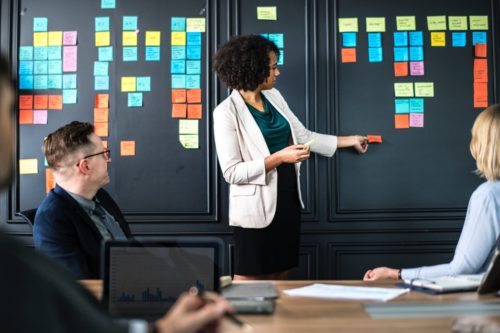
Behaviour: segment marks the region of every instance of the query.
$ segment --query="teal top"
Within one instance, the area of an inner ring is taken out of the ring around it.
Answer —
[[[264,107],[264,111],[262,112],[247,103],[246,104],[250,112],[257,123],[263,135],[271,154],[272,154],[288,146],[289,146],[289,139],[291,134],[291,130],[288,122],[263,95],[262,96]]]

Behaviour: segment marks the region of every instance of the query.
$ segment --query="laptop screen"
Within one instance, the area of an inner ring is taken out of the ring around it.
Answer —
[[[179,295],[194,286],[210,291],[218,291],[218,248],[216,243],[187,243],[183,244],[170,242],[146,242],[112,241],[105,244],[105,268],[103,301],[107,302],[107,308],[112,316],[126,318],[138,318],[155,319],[164,315],[175,302]]]

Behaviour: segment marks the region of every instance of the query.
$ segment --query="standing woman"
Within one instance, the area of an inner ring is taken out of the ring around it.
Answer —
[[[277,67],[279,51],[274,43],[258,35],[237,36],[221,46],[215,56],[214,68],[220,80],[233,90],[230,96],[217,106],[213,113],[215,142],[219,161],[225,180],[230,184],[229,221],[233,227],[235,246],[235,279],[286,279],[289,270],[298,265],[300,226],[300,209],[303,205],[300,190],[300,162],[308,159],[311,151],[331,158],[337,148],[353,147],[360,153],[365,153],[368,147],[366,136],[339,137],[315,133],[306,129],[290,109],[278,90],[273,88],[280,73]]]

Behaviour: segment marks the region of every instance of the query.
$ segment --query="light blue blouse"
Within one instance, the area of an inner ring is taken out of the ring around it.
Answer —
[[[487,268],[490,260],[495,250],[495,245],[500,232],[500,181],[487,181],[478,187],[471,196],[463,228],[453,259],[450,263],[438,265],[407,269],[402,269],[401,273],[402,279],[423,279],[449,275],[468,274],[476,274],[483,273]]]

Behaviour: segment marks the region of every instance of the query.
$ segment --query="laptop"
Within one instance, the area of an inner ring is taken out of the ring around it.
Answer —
[[[103,302],[109,313],[115,318],[140,318],[153,321],[163,316],[176,301],[180,294],[195,286],[202,290],[219,292],[219,269],[221,260],[220,243],[216,241],[184,242],[174,241],[145,241],[123,240],[105,242],[103,248],[103,268],[102,272],[103,284]]]

